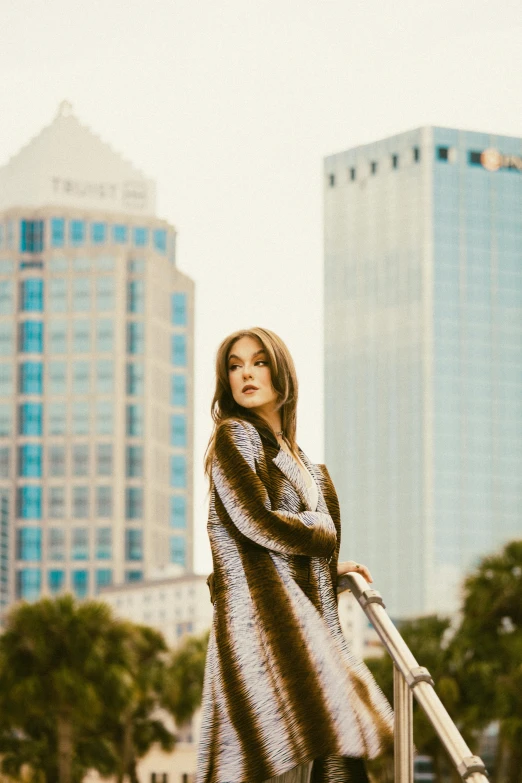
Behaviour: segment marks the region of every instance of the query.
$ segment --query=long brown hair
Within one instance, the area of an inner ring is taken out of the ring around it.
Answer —
[[[216,357],[216,387],[211,406],[211,411],[214,427],[205,455],[205,472],[211,482],[211,467],[214,454],[216,432],[222,422],[231,418],[249,421],[260,429],[272,432],[266,421],[253,411],[240,406],[233,398],[229,380],[228,361],[233,345],[241,338],[248,337],[259,340],[265,350],[271,375],[272,385],[277,394],[277,407],[280,411],[282,428],[285,438],[293,452],[297,452],[296,435],[296,413],[298,394],[298,383],[294,363],[287,347],[280,337],[270,330],[259,327],[236,331],[224,339],[218,349]]]

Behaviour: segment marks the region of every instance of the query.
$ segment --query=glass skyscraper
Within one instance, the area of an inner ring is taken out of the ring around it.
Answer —
[[[453,611],[458,604],[460,581],[481,556],[522,535],[522,139],[429,126],[325,158],[325,382],[326,460],[339,492],[344,519],[342,556],[367,562],[391,612],[398,617],[433,611]]]
[[[107,584],[139,580],[169,562],[192,571],[192,406],[194,293],[192,281],[175,267],[175,228],[155,216],[154,184],[80,123],[64,103],[56,119],[0,170],[0,609],[19,599],[32,600],[66,590],[86,598]]]

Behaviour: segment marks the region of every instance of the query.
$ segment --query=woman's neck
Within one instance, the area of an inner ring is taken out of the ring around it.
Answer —
[[[277,436],[282,431],[282,427],[281,418],[279,410],[259,410],[255,412],[268,424]]]

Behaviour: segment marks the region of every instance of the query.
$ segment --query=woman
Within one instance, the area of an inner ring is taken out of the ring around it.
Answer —
[[[197,783],[259,783],[274,777],[305,783],[309,780],[342,783],[368,781],[363,759],[377,756],[391,740],[392,711],[364,665],[352,658],[339,625],[336,598],[337,576],[355,570],[371,581],[368,569],[351,561],[338,564],[340,540],[340,511],[335,490],[325,466],[312,464],[296,443],[297,378],[289,351],[278,336],[266,329],[255,328],[232,334],[223,341],[217,353],[217,383],[211,411],[216,426],[207,451],[206,468],[212,485],[208,527],[215,570],[208,580],[215,607],[206,665]]]

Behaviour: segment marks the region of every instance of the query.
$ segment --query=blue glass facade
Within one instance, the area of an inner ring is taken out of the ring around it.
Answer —
[[[514,509],[522,507],[522,268],[522,140],[440,128],[424,128],[328,157],[325,162],[325,365],[326,461],[339,494],[345,530],[342,556],[367,561],[394,616],[455,609],[460,581],[480,556],[500,547],[506,540],[522,536],[520,516]]]

